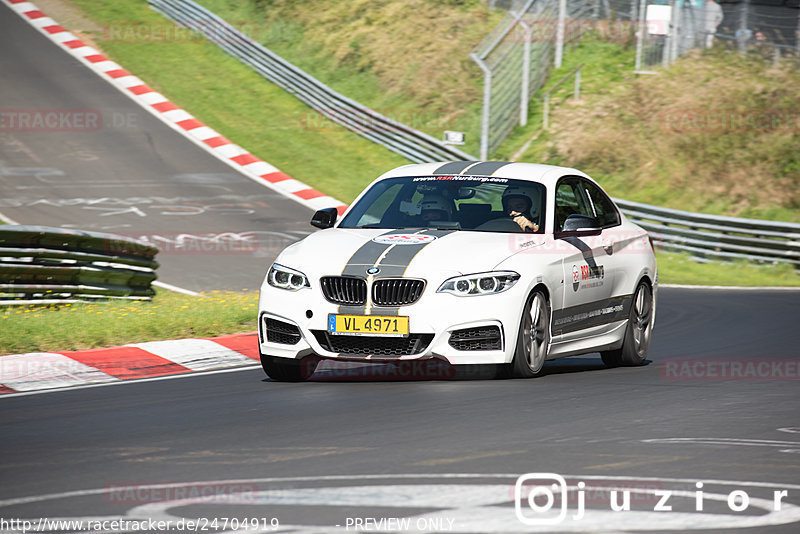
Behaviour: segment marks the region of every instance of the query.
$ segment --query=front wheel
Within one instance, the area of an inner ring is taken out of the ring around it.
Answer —
[[[609,367],[628,366],[635,366],[643,364],[646,358],[649,347],[653,324],[653,295],[650,286],[645,281],[641,281],[634,296],[622,347],[616,350],[601,352],[602,361]]]
[[[304,381],[311,377],[315,370],[319,362],[315,357],[306,357],[300,360],[273,357],[261,354],[261,360],[262,366],[267,376],[277,381],[294,382]]]
[[[530,295],[526,304],[520,323],[520,327],[517,338],[517,344],[513,360],[509,367],[510,374],[516,377],[523,378],[535,377],[541,373],[547,354],[550,338],[549,328],[550,314],[547,299],[542,291],[537,290]]]

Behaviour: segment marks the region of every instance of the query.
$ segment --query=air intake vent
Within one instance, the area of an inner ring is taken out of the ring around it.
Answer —
[[[265,318],[264,323],[267,341],[275,343],[286,344],[292,345],[298,343],[301,337],[298,327],[292,324],[270,318]]]
[[[367,294],[366,281],[360,278],[339,276],[329,276],[327,277],[322,277],[320,281],[323,293],[326,299],[330,302],[342,305],[365,305]]]
[[[407,337],[357,336],[339,335],[332,335],[325,331],[315,330],[312,332],[319,344],[327,351],[343,354],[350,354],[384,356],[402,356],[419,354],[425,351],[433,338],[433,334],[412,334]]]
[[[373,282],[372,293],[372,300],[374,304],[385,306],[399,306],[411,304],[417,301],[421,296],[425,286],[424,280],[408,279],[380,279]]]
[[[500,328],[496,326],[481,327],[464,329],[453,331],[449,339],[449,345],[458,350],[464,351],[483,350],[502,350],[502,338]]]

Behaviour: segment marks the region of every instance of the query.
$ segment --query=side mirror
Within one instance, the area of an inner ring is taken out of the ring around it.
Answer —
[[[598,235],[602,232],[602,228],[596,218],[577,214],[572,214],[567,217],[564,223],[562,230],[556,233],[556,238],[589,236]]]
[[[316,211],[311,220],[311,225],[318,228],[324,229],[333,227],[338,217],[338,212],[336,208],[327,208]]]

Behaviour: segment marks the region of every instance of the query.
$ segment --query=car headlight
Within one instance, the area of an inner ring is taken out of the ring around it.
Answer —
[[[311,287],[307,278],[303,273],[296,270],[288,268],[278,264],[273,264],[268,272],[267,279],[268,284],[277,288],[295,291],[305,287]]]
[[[438,288],[437,292],[444,292],[453,294],[459,296],[470,296],[500,293],[512,287],[520,277],[518,273],[510,271],[481,273],[456,277],[448,279]]]

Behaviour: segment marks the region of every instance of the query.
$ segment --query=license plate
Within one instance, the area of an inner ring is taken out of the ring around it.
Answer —
[[[343,315],[329,314],[328,331],[330,334],[353,335],[379,335],[389,337],[401,337],[408,336],[409,332],[409,318],[396,316],[375,316]]]

